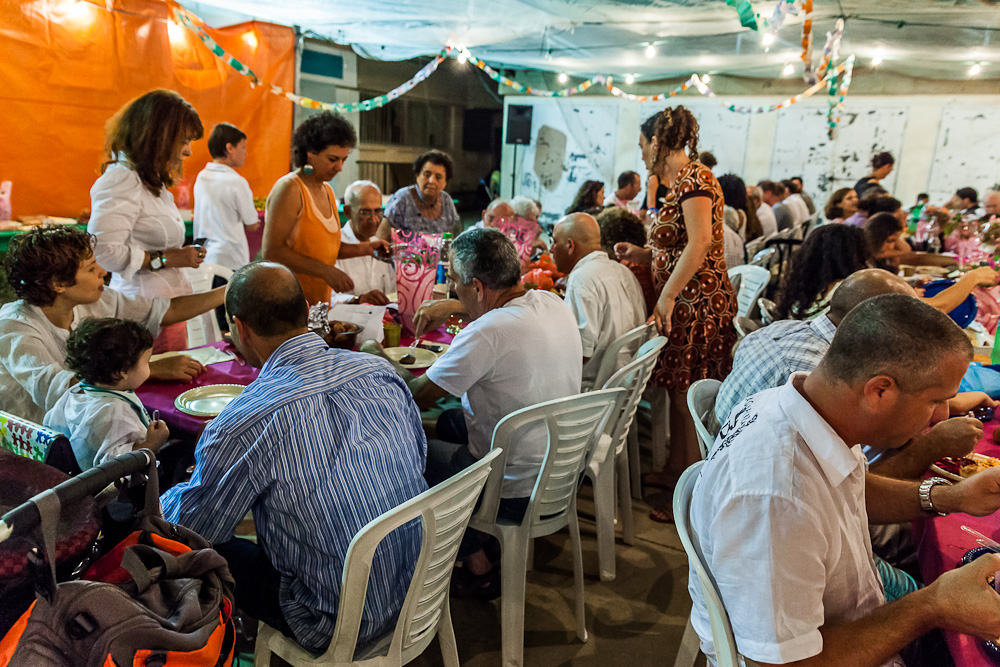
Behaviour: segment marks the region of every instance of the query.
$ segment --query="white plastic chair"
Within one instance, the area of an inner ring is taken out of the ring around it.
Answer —
[[[626,393],[624,389],[604,389],[542,403],[513,412],[498,423],[493,434],[492,447],[509,453],[520,444],[515,438],[527,425],[542,425],[547,436],[546,451],[523,520],[518,524],[497,520],[506,454],[498,460],[487,481],[480,508],[470,521],[470,527],[494,535],[501,544],[501,586],[502,666],[520,667],[523,663],[525,586],[531,539],[551,534],[568,527],[570,535],[573,562],[577,635],[582,642],[587,640],[585,617],[582,558],[576,498],[579,481],[587,454],[593,449],[593,443],[604,430],[609,418],[619,410]]]
[[[757,301],[761,316],[762,323],[766,325],[771,323],[777,321],[777,306],[775,302],[760,296]]]
[[[757,322],[746,317],[737,316],[734,320],[734,328],[736,329],[738,336],[738,341],[746,337],[748,334],[761,328],[763,323]]]
[[[740,658],[729,618],[716,584],[703,558],[697,535],[691,530],[690,521],[691,495],[704,461],[700,461],[687,468],[678,480],[673,497],[673,510],[676,529],[689,561],[689,568],[694,571],[701,587],[710,622],[717,663],[718,667],[741,667]],[[689,619],[675,663],[675,667],[691,667],[699,651],[699,639]],[[746,665],[754,665],[748,659]]]
[[[766,268],[752,265],[743,265],[727,270],[730,277],[738,274],[742,276],[739,292],[737,295],[738,307],[737,315],[747,317],[766,287],[771,277],[770,273]]]
[[[445,666],[458,667],[459,660],[450,612],[449,596],[451,576],[461,540],[475,505],[493,465],[499,458],[502,464],[502,450],[494,449],[472,466],[368,523],[352,540],[345,559],[336,625],[328,648],[321,656],[314,656],[277,630],[261,623],[255,647],[254,667],[268,667],[273,652],[293,666],[313,666],[336,667],[354,665],[373,667],[399,667],[419,656],[434,638],[438,635]],[[420,519],[422,538],[421,548],[409,587],[394,630],[358,650],[357,643],[373,557],[377,547],[393,530],[416,518]]]
[[[214,309],[187,321],[188,347],[192,348],[220,341],[222,337],[215,311]],[[217,276],[228,280],[232,277],[233,271],[225,266],[213,264],[203,264],[197,268],[184,268],[183,271],[191,284],[194,294],[202,293],[212,290],[213,278]]]
[[[611,581],[616,577],[615,536],[614,520],[616,511],[621,520],[623,541],[630,545],[634,543],[634,533],[629,476],[630,453],[626,445],[629,433],[640,400],[662,349],[667,341],[665,337],[659,336],[643,344],[637,352],[633,360],[618,371],[603,385],[603,389],[621,388],[627,390],[620,410],[609,422],[608,427],[599,439],[583,473],[593,481],[599,568],[601,581]],[[615,495],[617,488],[617,504]]]
[[[608,347],[603,356],[596,375],[593,386],[595,388],[603,387],[609,378],[619,370],[623,365],[620,361],[622,350],[628,350],[630,362],[636,350],[652,336],[655,331],[655,324],[643,324],[623,334],[614,340]]]
[[[714,413],[716,398],[722,383],[714,379],[703,379],[695,382],[691,385],[687,395],[687,402],[689,410],[693,418],[694,423],[702,458],[705,459],[715,439],[705,424],[710,415]]]

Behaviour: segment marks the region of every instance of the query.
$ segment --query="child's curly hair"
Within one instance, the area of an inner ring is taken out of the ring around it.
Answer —
[[[82,321],[68,336],[66,364],[82,381],[92,384],[114,384],[137,365],[143,353],[154,346],[154,338],[147,328],[138,322],[113,318],[89,318]]]

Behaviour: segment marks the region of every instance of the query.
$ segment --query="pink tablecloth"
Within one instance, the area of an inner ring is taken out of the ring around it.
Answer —
[[[422,338],[422,340],[431,343],[440,343],[450,345],[455,335],[446,333],[443,326],[437,330],[426,334]],[[408,346],[415,341],[410,337],[403,336],[400,340],[400,346]],[[422,376],[426,371],[426,369],[415,369],[410,372],[416,377]]]
[[[961,525],[966,525],[1000,542],[1000,515],[973,517],[966,514],[953,514],[948,516],[914,522],[914,539],[917,545],[918,558],[923,580],[928,583],[934,581],[943,573],[956,567],[965,552],[978,546],[974,537],[961,530]],[[978,667],[995,664],[982,647],[982,642],[977,638],[952,632],[945,632],[945,637],[956,667]],[[976,447],[976,451],[983,454],[1000,457],[1000,447],[993,443],[992,435],[998,424],[994,422],[985,423],[984,437]]]
[[[206,372],[190,383],[149,381],[137,390],[137,395],[150,413],[157,409],[174,436],[182,433],[197,435],[209,419],[186,414],[177,409],[174,404],[175,399],[183,392],[195,387],[216,384],[234,384],[247,385],[257,377],[259,371],[251,366],[238,355],[233,347],[223,342],[210,345],[237,355],[237,360],[206,366]]]

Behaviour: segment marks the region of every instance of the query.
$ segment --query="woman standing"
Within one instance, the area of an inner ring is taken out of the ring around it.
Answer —
[[[127,103],[108,123],[106,150],[108,160],[102,167],[102,174],[91,188],[92,212],[87,229],[95,238],[94,255],[99,265],[114,274],[109,287],[127,295],[170,298],[191,293],[192,288],[181,269],[185,267],[197,268],[203,262],[205,251],[197,246],[184,246],[185,225],[168,189],[180,179],[184,159],[191,154],[190,143],[203,136],[203,126],[195,109],[177,93],[169,90],[153,90]],[[163,327],[154,347],[155,352],[182,350],[187,348],[186,322]]]
[[[445,190],[447,183],[454,176],[454,165],[449,155],[439,150],[430,150],[418,156],[413,165],[416,184],[398,189],[387,202],[382,223],[377,233],[378,237],[387,241],[391,240],[391,229],[395,229],[435,234],[452,233],[457,236],[461,231],[461,222],[451,197]]]
[[[867,194],[866,190],[872,186],[879,185],[881,181],[888,177],[894,167],[894,159],[890,152],[882,152],[873,156],[871,160],[872,171],[858,181],[854,187],[855,192],[859,198],[864,198]]]
[[[616,248],[620,259],[640,259],[650,263],[659,296],[651,318],[660,333],[669,338],[652,377],[653,382],[667,391],[670,401],[670,456],[667,467],[662,473],[647,476],[646,482],[671,489],[684,469],[700,458],[693,420],[687,408],[686,394],[692,382],[705,378],[724,379],[732,366],[732,349],[737,337],[732,321],[737,311],[737,301],[726,271],[723,243],[723,195],[718,182],[710,170],[692,158],[698,155],[698,125],[692,113],[684,106],[664,110],[643,125],[639,141],[643,159],[648,169],[667,190],[649,234],[649,248],[644,250],[626,242]],[[651,518],[663,522],[673,520],[668,504],[653,510]]]
[[[365,241],[355,244],[341,244],[341,228],[336,198],[328,182],[341,172],[350,152],[357,145],[357,135],[352,125],[340,115],[327,111],[308,117],[295,131],[292,138],[292,156],[295,170],[279,179],[268,195],[262,250],[262,258],[283,264],[296,274],[309,304],[330,303],[332,291],[349,292],[354,288],[353,281],[342,271],[334,267],[337,259],[371,255],[377,247],[384,247],[384,243]]]

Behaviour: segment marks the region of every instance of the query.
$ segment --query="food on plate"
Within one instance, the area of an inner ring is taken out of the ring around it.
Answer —
[[[411,354],[406,354],[399,359],[399,363],[405,365],[412,364],[416,363],[416,357]]]
[[[969,457],[946,457],[938,461],[935,465],[945,472],[965,478],[970,477],[975,474],[992,467],[1000,466],[1000,459],[989,456],[974,453]]]
[[[354,331],[357,327],[357,325],[353,323],[338,321],[331,321],[330,324],[331,333],[336,334],[340,334]]]

